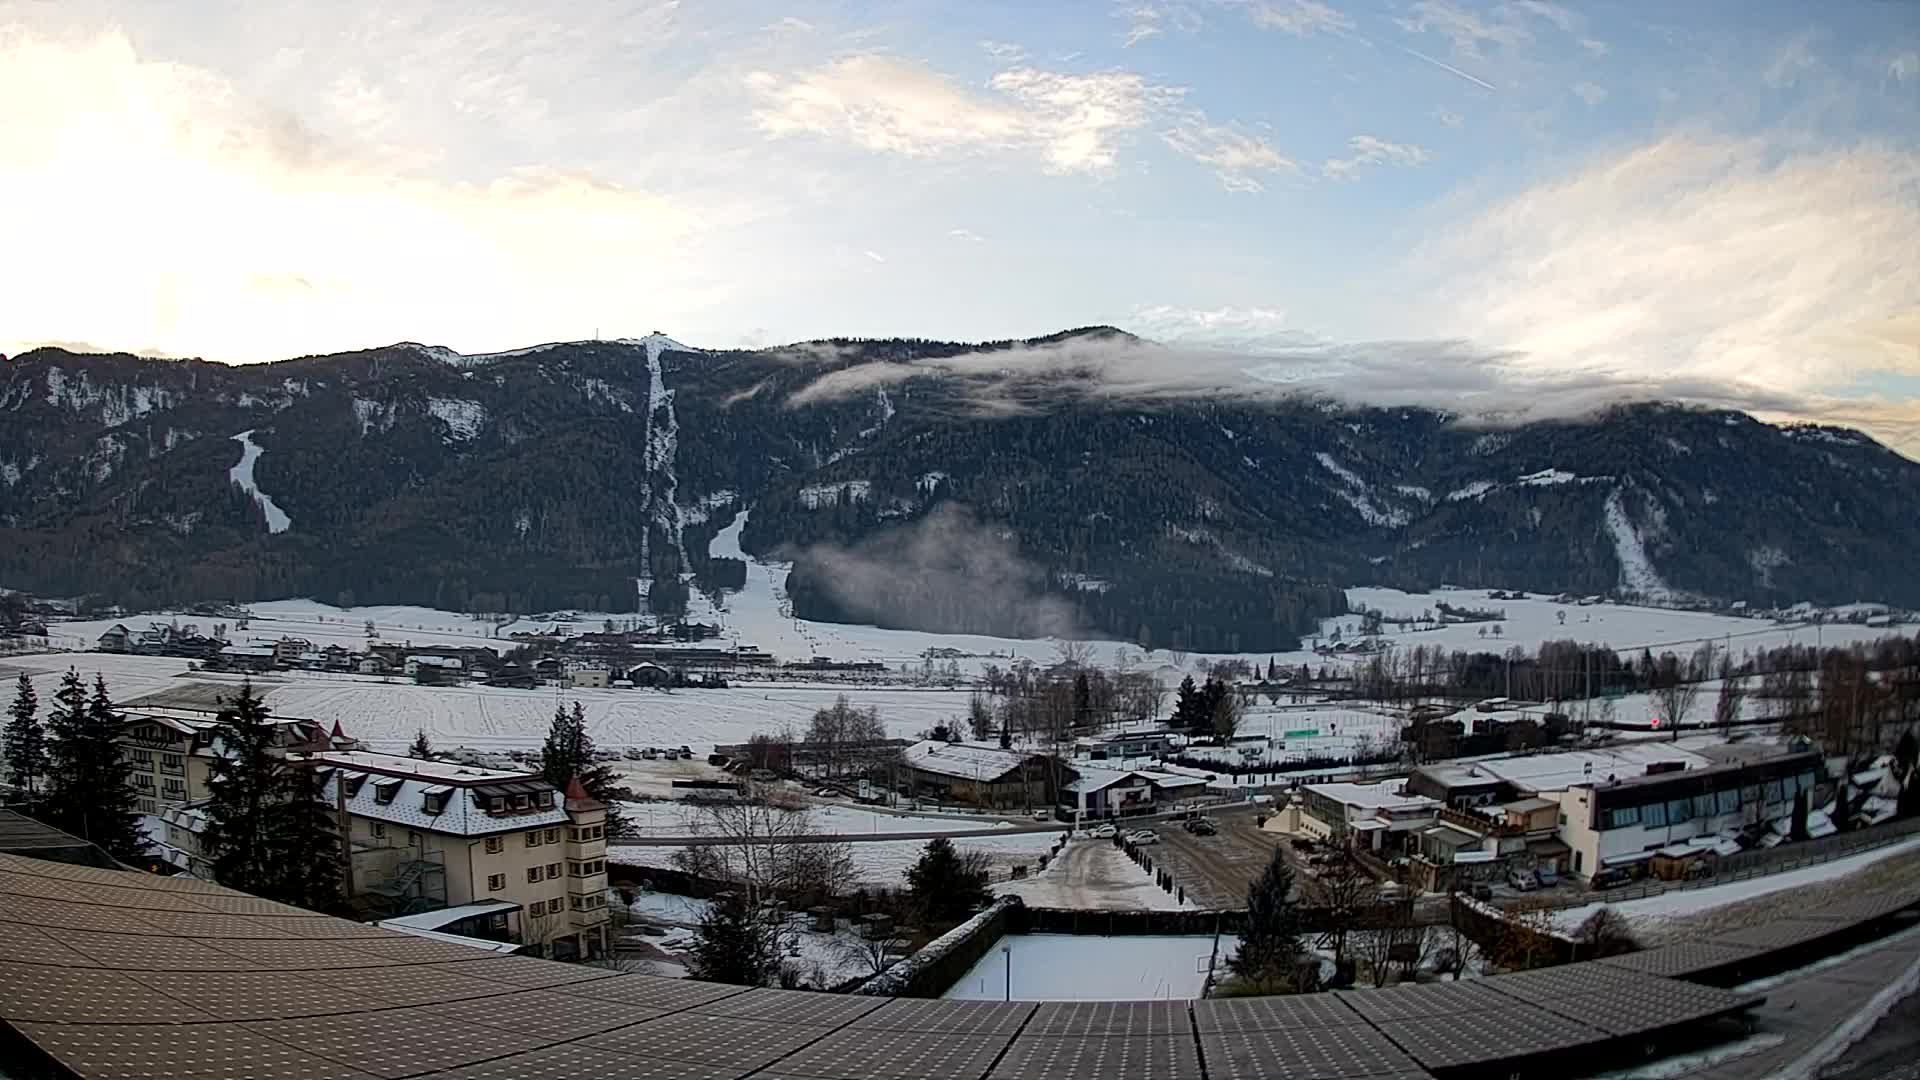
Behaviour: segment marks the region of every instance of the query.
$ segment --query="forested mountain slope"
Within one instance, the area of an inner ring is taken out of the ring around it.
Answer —
[[[1920,607],[1920,466],[1851,431],[1766,425],[1742,414],[1646,404],[1594,417],[1485,429],[1426,410],[1350,407],[1305,398],[1133,397],[1096,387],[1097,370],[1021,367],[1051,342],[1129,341],[1112,330],[1088,330],[1020,344],[842,340],[769,351],[699,352],[664,337],[557,344],[480,357],[412,344],[248,366],[37,350],[0,364],[0,584],[55,595],[90,594],[127,605],[308,595],[334,603],[411,603],[470,610],[677,608],[689,589],[738,581],[739,565],[708,565],[707,541],[750,506],[743,544],[755,556],[798,560],[789,588],[799,616],[994,633],[1112,633],[1167,648],[1275,649],[1345,603],[1338,585],[1479,585],[1580,592],[1692,593],[1770,601],[1878,599]],[[239,473],[244,432],[263,452]],[[286,516],[282,532],[243,482]]]

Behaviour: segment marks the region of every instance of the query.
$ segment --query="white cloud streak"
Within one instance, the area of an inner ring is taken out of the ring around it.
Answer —
[[[1258,192],[1264,190],[1261,175],[1298,173],[1297,164],[1281,153],[1267,138],[1230,127],[1210,124],[1203,115],[1193,114],[1163,133],[1163,140],[1177,153],[1211,167],[1226,190],[1238,192]]]
[[[754,115],[761,130],[776,137],[806,134],[842,139],[869,150],[914,156],[989,150],[1037,150],[1050,173],[1098,172],[1115,164],[1121,138],[1147,125],[1156,112],[1178,100],[1181,89],[1155,85],[1137,73],[1114,71],[1077,75],[1017,66],[992,77],[987,94],[968,89],[920,65],[879,53],[848,57],[786,79],[764,71],[749,75],[748,86],[762,102]]]
[[[1571,91],[1590,107],[1599,105],[1607,99],[1608,91],[1603,87],[1590,81],[1584,81],[1571,86]]]
[[[1489,90],[1498,92],[1498,87],[1489,82],[1419,51],[1402,46],[1403,51],[1412,56],[1451,74]]]
[[[1429,160],[1430,155],[1424,148],[1413,144],[1398,144],[1363,134],[1350,138],[1348,144],[1351,155],[1345,158],[1327,160],[1322,167],[1322,174],[1332,179],[1350,179],[1361,170],[1375,166],[1416,167]]]
[[[1349,17],[1327,4],[1314,0],[1248,0],[1246,5],[1248,14],[1254,25],[1263,29],[1279,31],[1302,37],[1325,32],[1335,33],[1351,31],[1355,24]]]

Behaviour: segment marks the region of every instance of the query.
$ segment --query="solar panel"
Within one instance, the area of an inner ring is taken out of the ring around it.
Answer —
[[[882,1007],[851,1022],[847,1030],[879,1030],[1011,1035],[1020,1030],[1037,1008],[1031,1002],[991,1003],[905,998],[884,1000]]]
[[[1747,947],[1710,940],[1693,941],[1602,959],[1597,963],[1664,977],[1681,977],[1753,959],[1761,955],[1757,950]]]
[[[1374,1077],[1419,1072],[1419,1065],[1376,1028],[1363,1024],[1325,1028],[1311,1027],[1204,1033],[1199,1037],[1209,1077],[1218,1080],[1270,1077],[1297,1080]]]
[[[1445,1016],[1503,1007],[1511,1000],[1482,984],[1489,980],[1403,986],[1342,994],[1341,999],[1359,1015],[1376,1024],[1404,1019]]]
[[[444,1080],[732,1080],[740,1075],[739,1069],[649,1058],[644,1056],[616,1053],[578,1044],[565,1044],[542,1048],[462,1067],[436,1074]],[[755,1073],[755,1080],[763,1080],[765,1074]]]
[[[1160,1080],[1202,1080],[1200,1060],[1191,1031],[1180,1035],[1047,1037],[1023,1035],[1017,1037],[988,1077],[998,1080],[1107,1080],[1114,1077],[1149,1077]]]
[[[63,945],[49,932],[20,923],[0,922],[0,960],[8,963],[41,964],[64,967],[96,967],[101,966],[90,958]]]
[[[474,1024],[495,1024],[506,1018],[544,1034],[555,1041],[576,1039],[587,1035],[603,1033],[655,1018],[666,1014],[620,1002],[604,1002],[576,995],[559,994],[549,990],[528,990],[501,996],[478,998],[432,1005],[428,1010],[437,1015]]]
[[[366,956],[377,958],[375,962],[398,963],[424,963],[469,961],[479,962],[487,956],[470,946],[397,934],[381,938],[339,942],[340,946]]]
[[[333,1014],[342,1011],[344,998],[342,989],[282,972],[129,971],[127,976],[167,998],[183,1002],[221,1021],[240,1021]]]
[[[874,997],[838,995],[768,989],[752,989],[747,992],[697,1006],[691,1011],[702,1015],[804,1024],[842,1025],[879,1008],[887,999]]]
[[[418,1008],[328,1016],[248,1022],[241,1026],[263,1040],[277,1041],[375,1075],[395,1078],[454,1067],[547,1045],[546,1037],[525,1032],[509,1021],[487,1025],[474,1025],[438,1017]]]
[[[1192,1026],[1187,1003],[1149,1002],[1048,1002],[1039,1005],[1024,1033],[1036,1036],[1135,1035],[1162,1035],[1177,1032],[1191,1032]]]
[[[152,928],[138,920],[137,913],[131,909],[61,901],[10,894],[0,914],[7,919],[54,930],[74,929],[140,933],[151,932]]]
[[[1008,1046],[1010,1036],[922,1032],[840,1030],[829,1033],[816,1042],[780,1059],[775,1066],[780,1072],[797,1077],[859,1077],[874,1080],[923,1080],[934,1077],[981,1077]]]
[[[145,936],[77,930],[64,932],[60,941],[89,957],[99,966],[130,970],[186,970],[229,971],[256,970],[261,966],[235,951],[218,950],[202,941],[187,937]]]
[[[1318,994],[1195,1001],[1192,1006],[1193,1023],[1198,1032],[1287,1029],[1309,1026],[1346,1026],[1365,1022],[1348,1004],[1349,995]]]
[[[493,980],[476,978],[462,973],[460,964],[408,965],[360,969],[325,969],[302,973],[302,977],[317,988],[326,988],[339,1000],[361,1009],[391,1008],[479,998],[501,997],[513,992],[515,988]]]
[[[1715,935],[1709,940],[1717,944],[1741,945],[1764,950],[1784,949],[1836,933],[1839,929],[1834,923],[1790,917],[1759,925]]]
[[[114,885],[91,883],[81,887],[84,891],[81,898],[83,902],[104,906],[129,908],[139,911],[180,911],[184,912],[218,910],[212,905],[236,902],[231,898],[215,894],[194,895],[161,890],[133,888],[118,884]],[[250,903],[265,904],[270,902],[241,897]]]
[[[182,1023],[213,1019],[205,1012],[161,996],[123,973],[91,968],[65,969],[38,965],[9,964],[0,983],[0,1019],[11,1021],[53,1021],[78,1024]]]
[[[245,939],[284,939],[292,936],[283,928],[264,918],[205,912],[143,911],[138,916],[139,921],[149,925],[162,934],[210,938]]]
[[[738,1067],[743,1070],[762,1068],[831,1032],[831,1027],[771,1023],[733,1018],[718,1023],[713,1017],[677,1013],[607,1033],[587,1037],[581,1041],[595,1047],[709,1065]]]
[[[1543,1007],[1554,1013],[1612,1035],[1628,1035],[1654,1031],[1714,1016],[1730,1014],[1746,1007],[1746,1003],[1728,994],[1713,998],[1674,998],[1595,994],[1574,996],[1543,1003]]]
[[[199,1024],[187,1029],[171,1025],[124,1024],[102,1025],[70,1024],[22,1024],[22,1033],[77,1073],[90,1078],[166,1076],[172,1080],[232,1080],[238,1076],[260,1080],[368,1080],[370,1075],[229,1024]]]
[[[8,871],[0,871],[0,894],[11,896],[30,896],[63,902],[75,903],[84,901],[84,885],[80,883],[65,882]]]
[[[247,961],[257,968],[268,970],[306,970],[368,968],[384,966],[384,962],[370,954],[330,942],[306,940],[255,940],[233,941],[212,938],[208,939],[182,939],[197,941],[206,947]]]
[[[470,977],[491,980],[513,988],[535,989],[575,983],[590,983],[619,977],[619,973],[602,968],[556,962],[527,957],[515,957],[487,954],[466,946],[455,946],[465,950],[467,957],[449,957],[449,962],[435,966]]]
[[[1540,1009],[1515,1001],[1498,1009],[1440,1017],[1422,1017],[1386,1023],[1381,1030],[1427,1070],[1470,1065],[1486,1065],[1555,1050],[1569,1049],[1604,1040],[1605,1034]]]
[[[635,974],[623,974],[612,978],[586,983],[561,984],[553,989],[559,993],[588,995],[601,1000],[622,1002],[663,1011],[678,1011],[747,992],[746,987],[664,978]]]

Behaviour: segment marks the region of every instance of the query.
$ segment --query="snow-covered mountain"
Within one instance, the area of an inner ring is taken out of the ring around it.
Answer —
[[[307,595],[332,603],[416,603],[444,609],[681,609],[690,591],[729,583],[745,567],[706,555],[712,535],[751,505],[744,550],[795,561],[787,601],[804,616],[1002,634],[1084,630],[1208,652],[1276,647],[1344,604],[1337,587],[1464,585],[1666,596],[1697,594],[1771,602],[1879,599],[1920,607],[1920,467],[1852,430],[1767,425],[1739,413],[1640,404],[1584,419],[1479,429],[1427,410],[1350,408],[1315,399],[1151,399],[1089,389],[1085,371],[1026,366],[1034,349],[909,340],[820,342],[768,351],[705,351],[653,334],[468,355],[415,343],[245,367],[39,350],[0,364],[0,584],[57,594],[95,592],[129,604]],[[1050,346],[1119,333],[1097,328],[1040,340]]]

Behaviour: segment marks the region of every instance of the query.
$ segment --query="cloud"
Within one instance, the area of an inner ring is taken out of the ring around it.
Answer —
[[[1351,19],[1332,7],[1317,0],[1248,0],[1246,5],[1249,17],[1257,27],[1284,32],[1303,37],[1322,32],[1341,32],[1353,30],[1354,25]]]
[[[1138,2],[1122,4],[1113,14],[1127,22],[1127,29],[1123,37],[1122,48],[1129,48],[1163,35],[1168,28],[1184,33],[1193,33],[1201,27],[1203,20],[1197,11],[1187,4],[1176,2]]]
[[[1127,326],[1134,332],[1175,345],[1257,352],[1314,345],[1316,340],[1298,329],[1285,310],[1262,307],[1225,307],[1201,309],[1153,305],[1137,309],[1130,315]]]
[[[1163,132],[1162,138],[1175,152],[1213,168],[1216,176],[1227,190],[1238,192],[1257,192],[1264,189],[1259,175],[1298,172],[1297,164],[1282,154],[1268,139],[1233,128],[1209,123],[1203,115],[1196,113],[1184,118],[1180,124]]]
[[[883,264],[887,262],[886,258],[878,252],[868,249],[863,252],[866,258],[875,262]]]
[[[1429,160],[1430,155],[1424,148],[1413,144],[1398,144],[1379,139],[1370,135],[1358,135],[1349,139],[1348,145],[1352,153],[1348,158],[1327,160],[1322,167],[1323,175],[1333,179],[1349,179],[1363,169],[1375,166],[1416,167]]]
[[[1579,23],[1579,18],[1566,8],[1539,0],[1514,0],[1513,7],[1518,10],[1553,23],[1564,33],[1574,33]]]
[[[881,54],[854,55],[785,79],[762,70],[748,77],[748,86],[762,101],[754,116],[761,130],[776,136],[810,134],[844,139],[869,150],[915,156],[989,150],[1038,151],[1048,171],[1059,173],[1099,171],[1114,165],[1122,136],[1147,125],[1155,112],[1178,99],[1182,90],[1153,84],[1139,74],[1118,70],[1079,75],[1016,66],[992,77],[987,94],[967,89],[918,64]]]
[[[1582,38],[1579,43],[1591,56],[1600,57],[1607,56],[1610,52],[1610,47],[1607,42],[1593,38]]]
[[[344,76],[323,93],[346,123],[324,114],[327,135],[304,115],[258,101],[212,70],[146,58],[119,32],[49,39],[22,32],[0,37],[0,216],[14,257],[0,264],[0,294],[8,297],[7,338],[14,343],[82,337],[115,347],[232,361],[264,360],[398,340],[439,340],[461,347],[550,338],[553,324],[591,326],[641,289],[664,314],[715,286],[703,273],[677,279],[664,258],[658,270],[633,264],[632,251],[689,252],[727,211],[630,187],[580,169],[508,169],[470,182],[421,178],[412,167],[437,155],[436,147],[393,143],[392,104],[383,94]],[[71,207],[73,212],[24,213],[24,207]]]
[[[984,237],[964,227],[950,229],[947,234],[952,238],[964,241],[983,241]]]
[[[1463,115],[1444,107],[1436,107],[1432,114],[1435,119],[1445,126],[1451,128],[1457,128],[1461,126],[1464,120]]]
[[[1008,532],[981,521],[969,507],[944,501],[918,521],[878,532],[851,546],[814,545],[797,552],[791,586],[821,590],[851,619],[893,628],[934,630],[1018,638],[1080,637],[1072,605],[1059,596],[1045,594],[1045,571],[1022,556]]]
[[[1518,367],[1543,372],[1597,372],[1628,380],[1692,379],[1793,397],[1813,394],[1868,371],[1920,372],[1920,216],[1910,192],[1920,180],[1920,155],[1870,143],[1824,150],[1782,149],[1763,142],[1686,134],[1602,158],[1474,213],[1421,250],[1416,260],[1432,291],[1433,311],[1414,328],[1467,338],[1512,354]]]
[[[1908,51],[1888,59],[1886,66],[1886,75],[1898,82],[1903,82],[1920,77],[1920,51]]]
[[[1780,89],[1793,87],[1803,74],[1817,66],[1819,62],[1813,51],[1814,32],[1809,31],[1798,35],[1780,47],[1762,75],[1763,80],[1769,87]]]
[[[997,60],[1010,63],[1017,63],[1025,58],[1025,50],[1018,44],[988,40],[984,40],[979,43],[982,50]]]
[[[1604,87],[1589,81],[1583,81],[1571,87],[1571,91],[1589,106],[1597,106],[1608,98],[1608,92]]]
[[[1474,13],[1441,0],[1419,0],[1410,7],[1411,16],[1396,18],[1396,23],[1406,32],[1412,34],[1436,33],[1446,38],[1456,56],[1478,59],[1483,57],[1482,44],[1490,44],[1513,49],[1531,42],[1532,34],[1519,22],[1507,19],[1485,19]]]

